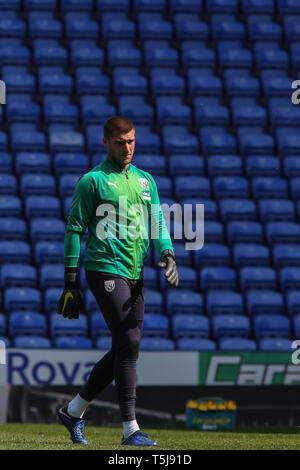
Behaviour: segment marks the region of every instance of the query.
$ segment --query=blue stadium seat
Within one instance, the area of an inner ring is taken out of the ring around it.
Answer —
[[[251,339],[239,337],[221,337],[219,340],[219,350],[230,351],[256,351],[257,349],[257,345],[255,341]]]
[[[154,153],[160,154],[161,148],[160,136],[157,133],[149,131],[140,131],[136,136],[136,144],[135,149],[136,153]]]
[[[29,229],[30,227],[30,240],[34,243],[45,240],[46,241],[54,240],[55,241],[63,241],[65,236],[65,222],[60,219],[49,217],[45,218],[35,217],[30,220]]]
[[[7,348],[11,347],[11,343],[10,339],[4,336],[2,336],[1,335],[0,340],[4,342],[6,348]]]
[[[176,343],[176,344],[178,350],[205,351],[209,351],[216,350],[216,344],[213,340],[204,338],[191,338],[185,337],[187,338],[180,338]]]
[[[196,41],[182,41],[180,45],[181,52],[181,56],[182,64],[185,69],[191,69],[187,71],[187,76],[189,77],[193,70],[199,73],[199,68],[202,72],[207,68],[212,76],[216,67],[216,54],[214,50],[206,47],[199,48],[199,43]]]
[[[233,123],[235,127],[244,126],[249,126],[254,125],[259,126],[266,127],[267,121],[267,112],[264,106],[250,105],[238,105],[236,106],[232,106],[232,113]]]
[[[286,266],[300,266],[300,246],[295,244],[275,244],[272,248],[273,262],[275,267],[278,268]]]
[[[194,264],[196,268],[201,266],[212,265],[217,265],[221,266],[230,264],[230,251],[228,246],[220,244],[211,243],[207,244],[205,243],[202,249],[194,252]]]
[[[263,229],[260,223],[252,221],[232,221],[227,223],[227,239],[230,244],[235,243],[263,243],[264,239],[263,233]]]
[[[195,116],[195,121],[197,126],[200,127],[204,125],[212,125],[228,127],[230,122],[230,118],[229,111],[228,107],[224,106],[216,105],[205,105],[200,107],[196,107],[194,112]]]
[[[60,263],[62,260],[64,250],[63,247],[63,242],[56,242],[52,241],[50,242],[46,242],[42,241],[35,244],[34,249],[34,256],[35,264],[38,265],[45,263]]]
[[[240,98],[241,97],[249,97],[258,98],[260,93],[260,84],[259,80],[255,77],[249,76],[240,76],[236,74],[234,75],[225,77],[226,94],[229,99],[236,97]]]
[[[193,40],[191,41],[208,41],[210,34],[209,28],[207,23],[198,19],[193,19],[183,18],[185,19],[180,18],[179,20],[175,21],[175,33],[177,42]]]
[[[0,194],[7,195],[17,195],[17,181],[16,177],[12,174],[8,174],[4,173],[6,174],[0,174]]]
[[[154,176],[167,176],[167,159],[162,155],[142,155],[138,154],[134,156],[133,165],[142,170],[149,172]]]
[[[167,290],[165,295],[166,309],[168,315],[171,316],[177,313],[182,314],[191,314],[189,313],[198,314],[203,314],[203,309],[204,307],[203,302],[203,298],[202,294],[194,292],[190,290],[183,290],[176,292],[172,290]]]
[[[162,293],[157,290],[147,288],[146,287],[144,291],[145,301],[145,312],[148,313],[156,313],[160,314],[163,313],[164,309],[164,301]]]
[[[84,337],[80,337],[73,335],[69,335],[71,336],[60,336],[56,338],[54,338],[54,345],[56,349],[76,349],[81,350],[92,349],[93,347],[92,340],[88,338]]]
[[[129,10],[129,0],[113,0],[115,1],[109,0],[97,0],[96,4],[97,6],[98,11],[104,12],[107,11],[115,13],[120,11],[121,12],[128,12]]]
[[[290,338],[290,332],[291,328],[290,319],[282,315],[264,314],[266,315],[257,315],[253,320],[254,335],[256,339],[260,339],[263,337],[277,336]]]
[[[300,329],[300,317],[299,315],[295,315],[293,318],[292,323],[293,321],[293,327],[294,337],[297,338],[299,337]]]
[[[277,290],[277,278],[276,271],[270,267],[250,266],[245,266],[240,269],[239,278],[240,276],[240,284],[242,291],[253,289],[253,290],[258,289],[273,290]]]
[[[293,316],[300,313],[300,292],[297,290],[291,290],[286,292],[286,301],[288,312],[290,316]]]
[[[1,66],[8,65],[21,65],[28,66],[30,62],[30,50],[28,47],[20,45],[9,45],[3,46],[1,51],[0,64]]]
[[[203,132],[201,134],[201,140],[203,153],[204,155],[219,154],[235,154],[237,149],[236,140],[235,136],[231,134],[223,132],[224,133],[218,133],[217,128],[216,131],[207,133]]]
[[[229,14],[236,14],[237,11],[239,6],[238,4],[238,0],[229,0],[225,2],[222,0],[206,0],[206,11],[209,15],[214,14],[228,13]]]
[[[258,244],[253,244],[238,243],[233,246],[233,255],[234,265],[237,269],[243,266],[249,266],[253,265],[262,266],[270,266],[270,257],[269,248],[266,246]]]
[[[136,34],[136,23],[126,18],[120,19],[116,18],[114,19],[107,19],[104,21],[102,21],[102,36],[105,41],[116,39],[123,39],[127,40],[128,39],[135,40]]]
[[[187,82],[188,84],[188,90],[191,97],[194,98],[198,96],[206,96],[204,97],[211,96],[215,97],[218,96],[222,96],[223,89],[223,85],[222,80],[218,77],[214,75],[205,75],[197,73],[198,74],[189,74]],[[194,102],[194,106],[198,106],[196,102]]]
[[[274,352],[291,352],[291,340],[289,339],[279,337],[271,338],[272,337],[268,338],[267,337],[259,340],[259,351]]]
[[[166,155],[175,154],[182,154],[184,151],[188,154],[198,154],[199,146],[199,142],[197,136],[193,134],[189,133],[183,133],[179,133],[167,134],[163,136],[163,143],[164,151]]]
[[[112,340],[111,336],[101,336],[95,339],[95,345],[97,350],[110,350],[112,345]]]
[[[268,222],[265,227],[266,234],[266,238],[269,244],[278,243],[298,243],[299,239],[300,232],[300,228],[299,224],[292,222],[287,222],[283,223],[278,221],[279,222]]]
[[[23,93],[34,94],[35,90],[36,81],[34,75],[28,73],[12,72],[3,72],[2,76],[4,83],[5,81],[6,89],[7,93]]]
[[[193,13],[202,13],[203,1],[201,0],[170,0],[170,4],[169,7],[172,14],[181,13],[188,13],[186,12]]]
[[[191,176],[186,177],[184,176],[178,176],[175,180],[175,188],[176,198],[179,200],[183,198],[191,197],[195,197],[204,198],[210,199],[211,192],[210,183],[209,179],[204,177],[198,176],[191,177]]]
[[[53,44],[37,44],[35,41],[33,48],[33,54],[34,62],[35,66],[48,65],[54,65],[58,66],[59,65],[65,67],[68,61],[68,54],[67,49],[61,46]]]
[[[255,177],[259,176],[264,177],[264,176],[279,177],[281,176],[280,161],[278,157],[264,156],[248,156],[246,159],[246,172],[248,177]]]
[[[40,121],[40,107],[37,103],[29,102],[19,102],[13,101],[7,103],[7,119],[8,123],[19,122],[29,122],[36,123]]]
[[[278,150],[279,155],[282,156],[297,155],[299,153],[300,149],[300,138],[298,134],[296,133],[291,133],[287,132],[288,128],[289,127],[285,127],[282,129],[277,129],[276,136],[276,138]]]
[[[200,288],[203,292],[207,292],[210,289],[215,289],[222,290],[220,289],[229,290],[236,290],[237,284],[237,280],[236,271],[229,267],[225,266],[207,266],[202,268],[199,274],[200,284]]]
[[[278,198],[287,199],[288,197],[288,185],[286,180],[282,178],[270,177],[256,177],[252,179],[252,188],[254,199],[271,198],[280,199]]]
[[[90,94],[110,94],[110,78],[106,75],[102,74],[98,69],[96,72],[89,71],[79,73],[79,68],[77,69],[76,86],[76,90],[79,95]]]
[[[12,217],[21,217],[22,213],[22,203],[20,198],[16,196],[10,196],[0,195],[0,215],[1,217],[5,216]]]
[[[164,0],[133,0],[133,8],[135,13],[142,12],[165,12],[166,10],[166,1]]]
[[[0,155],[0,173],[11,173],[12,169],[12,157],[10,154],[3,152],[1,152]]]
[[[211,289],[206,296],[206,300],[207,314],[211,316],[222,314],[229,314],[243,315],[244,311],[244,303],[242,294],[236,292],[224,290],[219,290],[221,291]]]
[[[59,153],[54,156],[54,162],[53,160],[55,175],[67,174],[83,174],[89,171],[89,159],[88,155],[84,154],[72,153]]]
[[[248,317],[240,315],[223,314],[219,314],[212,318],[212,327],[214,339],[217,340],[224,336],[227,337],[227,336],[250,337],[250,320]]]
[[[6,316],[4,314],[0,313],[0,340],[2,340],[2,337],[6,335]]]
[[[20,176],[20,192],[23,197],[30,195],[46,195],[55,196],[56,188],[55,178],[51,175],[37,174],[31,174],[27,173],[29,174],[24,174]]]
[[[27,348],[32,349],[50,349],[51,347],[51,343],[50,339],[47,338],[34,335],[19,335],[14,338],[13,343],[13,347],[15,348],[19,348],[23,349]]]
[[[21,152],[16,155],[15,160],[15,166],[16,174],[20,175],[26,173],[51,173],[51,164],[50,155],[45,153],[39,153]]]
[[[63,30],[62,22],[52,18],[29,18],[29,35],[31,39],[40,38],[48,38],[62,40]]]
[[[78,19],[72,18],[66,18],[65,23],[65,28],[66,36],[69,41],[77,39],[83,40],[84,39],[92,39],[97,41],[99,36],[99,26],[97,22],[88,18],[82,18]]]
[[[249,198],[249,183],[247,179],[242,177],[234,176],[218,176],[213,179],[213,185],[215,197],[217,199],[232,198],[236,197],[237,198]]]
[[[0,19],[0,37],[11,38],[24,38],[26,34],[26,25],[24,21],[18,18],[4,18],[6,17]]]
[[[99,312],[94,312],[96,313],[91,313],[90,319],[90,323],[91,335],[93,339],[97,339],[101,336],[110,336],[110,331],[103,317],[103,315]]]
[[[8,262],[21,263],[25,263],[29,264],[31,261],[31,249],[30,245],[26,242],[22,241],[0,241],[0,263]]]
[[[244,41],[246,38],[246,29],[244,24],[235,20],[225,20],[217,18],[212,18],[212,29],[213,37],[215,41]]]
[[[182,337],[188,337],[209,338],[210,334],[210,328],[209,319],[203,316],[190,314],[186,315],[182,314],[176,314],[172,316],[171,322],[171,326],[174,340],[177,340]]]
[[[8,149],[8,137],[6,132],[0,131],[0,151],[2,152],[6,152]]]
[[[138,125],[147,125],[152,126],[154,123],[154,110],[151,104],[136,102],[138,103],[124,103],[119,105],[119,114],[122,115],[127,116],[130,120],[134,122]]]
[[[9,331],[11,336],[30,334],[31,335],[45,336],[47,327],[46,320],[45,316],[39,313],[27,311],[14,311],[9,318]]]
[[[41,294],[39,290],[34,288],[20,287],[10,287],[5,290],[4,304],[4,308],[6,312],[10,312],[14,310],[18,310],[22,309],[33,310],[41,311]]]
[[[158,287],[157,277],[157,273],[156,269],[151,266],[144,266],[143,272],[144,286],[151,289],[152,288],[157,289]]]
[[[270,47],[271,48],[258,49],[255,53],[255,58],[256,66],[258,70],[269,69],[273,69],[288,70],[289,66],[289,56],[287,51],[282,49],[277,49]]]
[[[242,161],[241,157],[233,155],[210,155],[207,159],[207,167],[208,173],[210,177],[219,176],[243,176],[243,168]]]
[[[283,162],[285,177],[287,178],[296,177],[300,177],[300,158],[297,157],[299,156],[287,156],[289,157],[285,157]]]
[[[224,198],[219,201],[220,212],[222,221],[225,222],[232,220],[256,220],[256,205],[253,200],[241,199]]]
[[[262,199],[258,201],[258,208],[261,220],[265,223],[272,220],[285,221],[295,221],[295,208],[293,202],[289,200],[285,199]]]
[[[88,327],[87,322],[87,317],[83,315],[79,315],[79,317],[75,322],[69,321],[71,320],[55,313],[50,315],[50,332],[52,337],[62,336],[66,335],[87,336]]]
[[[2,264],[0,274],[1,272],[1,284],[2,288],[20,286],[27,287],[31,287],[35,288],[37,285],[37,275],[35,267],[26,264],[16,263],[5,263],[7,264]]]
[[[171,41],[173,36],[173,26],[171,22],[164,19],[152,18],[147,18],[139,17],[137,22],[137,26],[139,33],[139,37],[141,41],[150,40],[164,40]]]
[[[14,131],[11,131],[11,145],[13,152],[46,152],[46,135],[42,132],[37,131],[33,130],[18,130]]]
[[[261,314],[280,314],[284,315],[285,311],[285,308],[283,296],[281,293],[267,290],[260,290],[250,289],[246,294],[247,309],[249,314],[253,316]]]
[[[102,48],[92,45],[81,46],[79,47],[71,44],[70,50],[71,56],[70,54],[71,64],[74,67],[83,66],[88,67],[86,66],[99,67],[104,65],[104,51]]]
[[[166,72],[162,73],[158,76],[153,75],[151,78],[151,86],[152,96],[158,96],[162,95],[164,96],[168,95],[177,96],[175,95],[181,96],[185,96],[185,82],[184,78],[176,74],[171,74]],[[147,85],[147,81],[146,81],[145,77],[140,77],[145,81],[145,85]],[[143,91],[148,91],[145,87]],[[127,81],[130,82],[130,80]]]
[[[290,188],[290,192],[293,200],[299,200],[300,198],[300,177],[295,177],[290,180],[290,185],[289,183]]]
[[[93,9],[93,1],[91,0],[61,0],[61,9],[63,12],[74,11],[92,11]]]
[[[196,198],[182,198],[180,201],[182,205],[184,204],[188,204],[192,206],[192,212],[194,216],[196,214],[196,210],[197,204],[203,204],[204,206],[205,219],[208,220],[216,220],[218,217],[218,210],[216,201],[212,200],[199,198],[195,197]]]
[[[205,219],[204,224],[204,236],[205,242],[212,243],[221,243],[221,245],[224,241],[224,228],[222,224],[220,222],[216,221],[206,221]]]
[[[157,106],[157,121],[160,126],[166,125],[189,125],[191,120],[191,109],[188,105],[173,103],[168,104],[162,104]]]
[[[277,126],[298,126],[300,122],[300,113],[298,108],[292,103],[288,103],[278,108],[277,103],[269,103],[271,125],[275,128]]]
[[[132,68],[135,72],[135,68],[139,69],[142,63],[142,53],[140,49],[133,45],[126,44],[125,40],[121,40],[116,43],[111,44],[111,41],[107,41],[109,42],[107,49],[108,55],[108,62],[109,66],[113,68],[120,67]],[[129,73],[128,69],[126,73]],[[136,72],[138,73],[138,69]]]
[[[40,286],[44,291],[44,289],[62,287],[64,283],[64,268],[63,264],[45,263],[40,266]]]
[[[254,14],[272,14],[274,11],[274,0],[242,0],[242,10],[245,15]]]
[[[279,276],[280,282],[280,286],[282,291],[287,291],[285,290],[291,289],[295,290],[299,288],[300,286],[300,268],[298,267],[285,267],[281,269],[280,270]]]
[[[147,78],[144,76],[139,74],[125,73],[119,73],[115,74],[113,83],[114,87],[114,91],[116,96],[121,95],[140,95],[146,97],[147,94],[148,84]],[[134,96],[133,101],[136,97]]]
[[[27,11],[55,11],[57,7],[57,0],[24,0],[24,10]]]
[[[13,240],[20,240],[27,241],[27,227],[25,221],[14,217],[0,217],[1,231],[0,235],[0,239]]]
[[[157,337],[142,337],[140,344],[140,349],[141,351],[146,350],[160,351],[167,350],[174,350],[175,348],[175,344],[172,339]]]
[[[73,89],[73,81],[72,77],[68,74],[57,71],[52,71],[51,75],[47,70],[42,72],[40,67],[38,76],[39,90],[41,94],[50,93],[71,94]]]
[[[273,136],[265,134],[251,133],[246,133],[239,136],[239,143],[240,151],[242,155],[273,155],[275,147],[274,140]]]
[[[143,328],[143,335],[148,336],[154,336],[169,337],[169,320],[166,316],[158,314],[147,313],[144,317]]]
[[[261,20],[260,22],[250,22],[248,25],[248,31],[251,42],[254,43],[258,41],[276,41],[279,46],[282,39],[282,29],[280,24],[270,21]]]
[[[61,210],[60,201],[57,197],[51,196],[27,196],[24,201],[25,209],[25,214],[27,219],[34,217],[51,217],[60,218],[61,214]]]
[[[52,103],[44,105],[44,120],[46,124],[57,123],[66,123],[77,124],[78,120],[78,110],[77,106],[73,104],[63,103]]]
[[[235,45],[237,46],[227,47],[223,49],[219,46],[218,51],[220,67],[224,70],[232,68],[244,69],[250,71],[253,65],[253,59],[252,52],[248,49],[246,49],[241,46]]]
[[[67,152],[84,153],[84,136],[81,132],[67,131],[60,131],[56,132],[49,132],[49,141],[50,149],[52,153],[59,152]]]
[[[154,45],[150,44],[151,47],[146,48],[144,44],[144,61],[146,66],[149,70],[155,67],[160,67],[177,69],[179,64],[179,53],[176,49],[166,45],[162,47],[160,43],[156,48]],[[161,42],[160,40],[156,42]]]

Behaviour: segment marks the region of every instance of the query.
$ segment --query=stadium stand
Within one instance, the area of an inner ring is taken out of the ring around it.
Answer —
[[[188,252],[183,241],[173,237],[180,224],[170,223],[180,278],[179,290],[170,289],[157,265],[158,257],[152,245],[145,261],[144,275],[146,310],[141,350],[214,350],[281,351],[290,350],[290,340],[299,333],[300,294],[300,164],[299,109],[290,103],[292,81],[299,77],[300,63],[299,2],[284,0],[151,0],[11,0],[0,2],[0,45],[0,77],[6,84],[7,104],[0,109],[0,334],[9,346],[27,348],[51,348],[108,349],[111,345],[108,328],[86,283],[83,262],[85,246],[82,242],[81,284],[87,313],[72,325],[54,313],[63,281],[63,244],[65,225],[77,179],[103,160],[102,125],[113,114],[127,115],[136,124],[136,149],[133,164],[155,176],[162,203],[190,204],[195,217],[197,204],[204,204],[204,245],[202,249]]]

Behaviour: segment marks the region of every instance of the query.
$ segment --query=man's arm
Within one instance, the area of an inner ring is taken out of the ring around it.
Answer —
[[[57,305],[57,312],[70,319],[79,317],[79,311],[85,312],[85,310],[79,287],[79,263],[82,238],[91,219],[95,213],[98,201],[97,193],[93,179],[88,175],[84,175],[77,183],[74,192],[66,229],[64,244],[64,265],[65,269],[64,278],[64,289]]]
[[[178,272],[176,264],[174,251],[172,243],[161,207],[156,183],[152,177],[151,178],[152,186],[150,224],[150,235],[153,240],[154,245],[161,258],[158,264],[158,266],[165,269],[165,275],[166,279],[171,286],[177,287],[179,282]]]

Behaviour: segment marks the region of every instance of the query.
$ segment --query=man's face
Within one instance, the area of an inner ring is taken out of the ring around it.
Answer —
[[[115,133],[108,139],[103,138],[103,143],[107,150],[108,157],[116,163],[122,168],[128,169],[127,168],[131,161],[133,157],[135,145],[135,130],[133,129],[126,134],[119,133]]]

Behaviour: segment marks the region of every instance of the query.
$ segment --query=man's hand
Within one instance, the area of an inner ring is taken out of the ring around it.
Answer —
[[[162,254],[161,259],[158,264],[159,267],[164,268],[165,268],[165,275],[166,279],[171,286],[177,287],[179,282],[177,267],[176,265],[174,253],[170,250],[165,250]]]
[[[63,315],[63,317],[71,319],[77,319],[79,316],[79,311],[85,313],[85,308],[79,288],[78,279],[78,275],[77,271],[71,271],[66,268],[64,277],[65,283],[64,289],[62,294],[57,304],[57,312]]]

